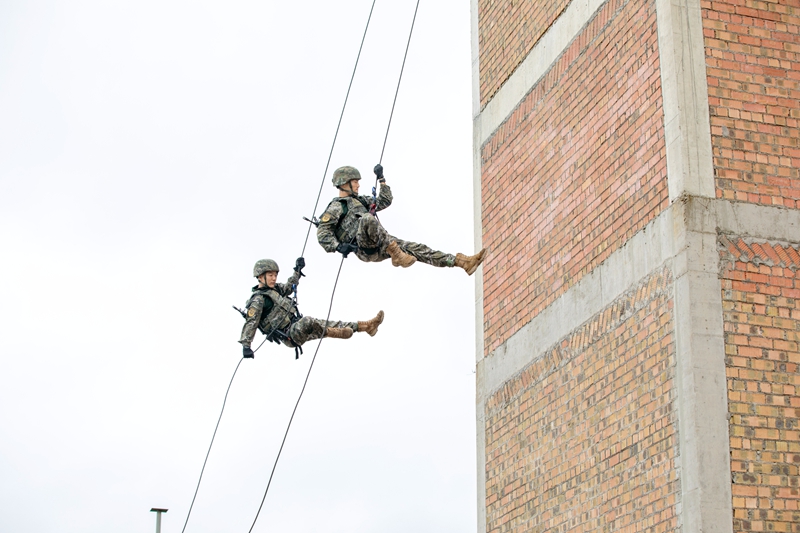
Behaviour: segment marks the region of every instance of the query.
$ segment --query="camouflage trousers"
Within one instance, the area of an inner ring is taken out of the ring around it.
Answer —
[[[290,326],[287,332],[292,341],[285,340],[284,344],[290,347],[300,346],[308,341],[322,338],[327,327],[338,328],[351,328],[355,333],[358,329],[358,323],[356,322],[327,321],[310,317],[304,317],[299,320]]]
[[[356,243],[359,249],[355,254],[364,262],[379,262],[391,258],[385,249],[392,241],[396,241],[399,247],[406,253],[412,256],[419,261],[437,267],[453,267],[455,260],[454,255],[435,250],[423,244],[401,240],[389,234],[383,227],[374,215],[366,214],[361,216],[356,237]],[[370,254],[364,253],[364,249],[376,250]]]

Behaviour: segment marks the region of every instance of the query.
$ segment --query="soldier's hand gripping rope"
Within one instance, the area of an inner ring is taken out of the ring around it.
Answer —
[[[376,216],[377,204],[377,186],[378,182],[385,185],[385,179],[383,175],[383,168],[380,163],[375,166],[373,170],[376,176],[376,183],[372,190],[372,202],[369,209],[369,213],[374,216]]]
[[[302,256],[298,258],[297,258],[295,266],[294,271],[298,273],[300,277],[305,277],[305,274],[302,273],[302,269],[306,266],[304,258]],[[296,290],[296,286],[295,284],[295,288]]]

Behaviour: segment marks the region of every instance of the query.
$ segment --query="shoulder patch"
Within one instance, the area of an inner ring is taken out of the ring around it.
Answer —
[[[256,315],[256,310],[254,307],[250,307],[247,312],[247,316],[252,318],[253,317]]]
[[[331,214],[326,212],[327,213],[324,213],[320,221],[323,223],[327,223],[328,222],[332,219],[332,215]]]

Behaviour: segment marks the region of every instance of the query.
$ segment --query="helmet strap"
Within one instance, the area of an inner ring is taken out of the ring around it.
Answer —
[[[345,192],[351,197],[356,197],[356,195],[353,190],[351,186],[347,189],[341,186],[337,186],[337,188],[341,191]],[[351,180],[347,182],[349,184]]]

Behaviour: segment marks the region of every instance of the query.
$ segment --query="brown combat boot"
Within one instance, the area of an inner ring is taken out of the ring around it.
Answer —
[[[406,253],[398,246],[396,241],[393,241],[387,246],[386,251],[391,256],[393,266],[406,268],[412,265],[416,260],[414,257]]]
[[[384,313],[381,309],[375,317],[367,321],[359,321],[357,332],[367,332],[370,336],[374,336],[376,334],[378,327],[382,322],[384,318]]]
[[[472,256],[466,256],[460,253],[456,254],[455,262],[454,266],[464,269],[468,275],[472,275],[482,263],[486,250],[485,248],[478,253]]]
[[[351,338],[353,334],[353,330],[350,328],[340,328],[328,327],[325,332],[324,337],[336,338],[341,339],[347,339]]]

